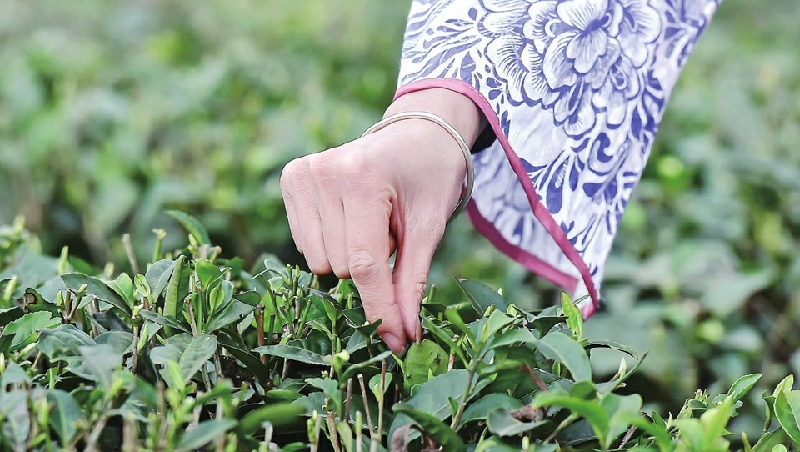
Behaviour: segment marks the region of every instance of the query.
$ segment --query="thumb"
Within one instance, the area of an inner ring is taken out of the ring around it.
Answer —
[[[421,338],[421,328],[419,318],[421,300],[426,290],[427,282],[433,255],[444,231],[437,233],[426,228],[414,228],[398,238],[398,251],[393,278],[395,299],[401,313],[403,326],[407,337],[412,341],[418,342]]]

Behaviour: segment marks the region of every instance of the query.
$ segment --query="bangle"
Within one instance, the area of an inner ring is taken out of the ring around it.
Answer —
[[[466,172],[465,185],[459,201],[448,220],[449,223],[464,210],[471,196],[474,182],[474,169],[470,149],[463,138],[455,128],[442,118],[432,113],[421,111],[410,111],[394,114],[385,118],[368,128],[361,136],[362,137],[382,129],[391,124],[407,119],[423,119],[435,123],[451,135],[459,145],[463,155],[467,168]]]

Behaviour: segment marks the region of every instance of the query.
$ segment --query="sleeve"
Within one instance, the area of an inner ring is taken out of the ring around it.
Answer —
[[[412,5],[406,30],[396,97],[425,88],[446,88],[470,97],[485,115],[495,137],[486,149],[474,155],[475,187],[467,212],[476,229],[508,256],[577,297],[589,296],[579,305],[586,319],[597,309],[604,266],[626,204],[644,169],[666,101],[691,50],[721,0],[415,0]]]

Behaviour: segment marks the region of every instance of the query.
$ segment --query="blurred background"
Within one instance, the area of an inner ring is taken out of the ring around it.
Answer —
[[[204,0],[69,1],[0,0],[0,225],[22,215],[48,254],[57,255],[63,246],[92,264],[127,266],[120,235],[128,232],[145,260],[154,244],[153,228],[166,228],[168,245],[181,246],[186,234],[162,211],[175,208],[198,216],[227,256],[238,255],[252,262],[261,252],[273,252],[288,263],[302,263],[291,242],[277,183],[282,166],[292,158],[352,140],[378,118],[394,93],[400,44],[410,1],[338,0]],[[673,411],[697,388],[722,391],[744,372],[763,372],[762,390],[800,367],[800,122],[800,2],[793,0],[725,0],[688,64],[669,105],[647,171],[628,208],[608,266],[603,310],[586,325],[591,338],[617,341],[650,353],[630,387],[663,414]],[[471,278],[501,289],[510,300],[529,309],[556,301],[557,291],[495,251],[462,217],[450,226],[430,274],[443,299],[462,299],[453,277]],[[598,352],[593,359],[597,372],[614,374],[618,361]],[[749,411],[738,418],[738,428],[756,432],[762,427]],[[750,393],[756,403],[760,390]]]

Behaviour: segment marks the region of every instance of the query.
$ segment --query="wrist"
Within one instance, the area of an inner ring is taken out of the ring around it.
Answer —
[[[474,102],[462,94],[443,88],[430,88],[406,94],[395,100],[386,110],[384,118],[401,112],[422,111],[433,113],[448,122],[461,135],[468,146],[472,147],[486,124],[485,118]]]

